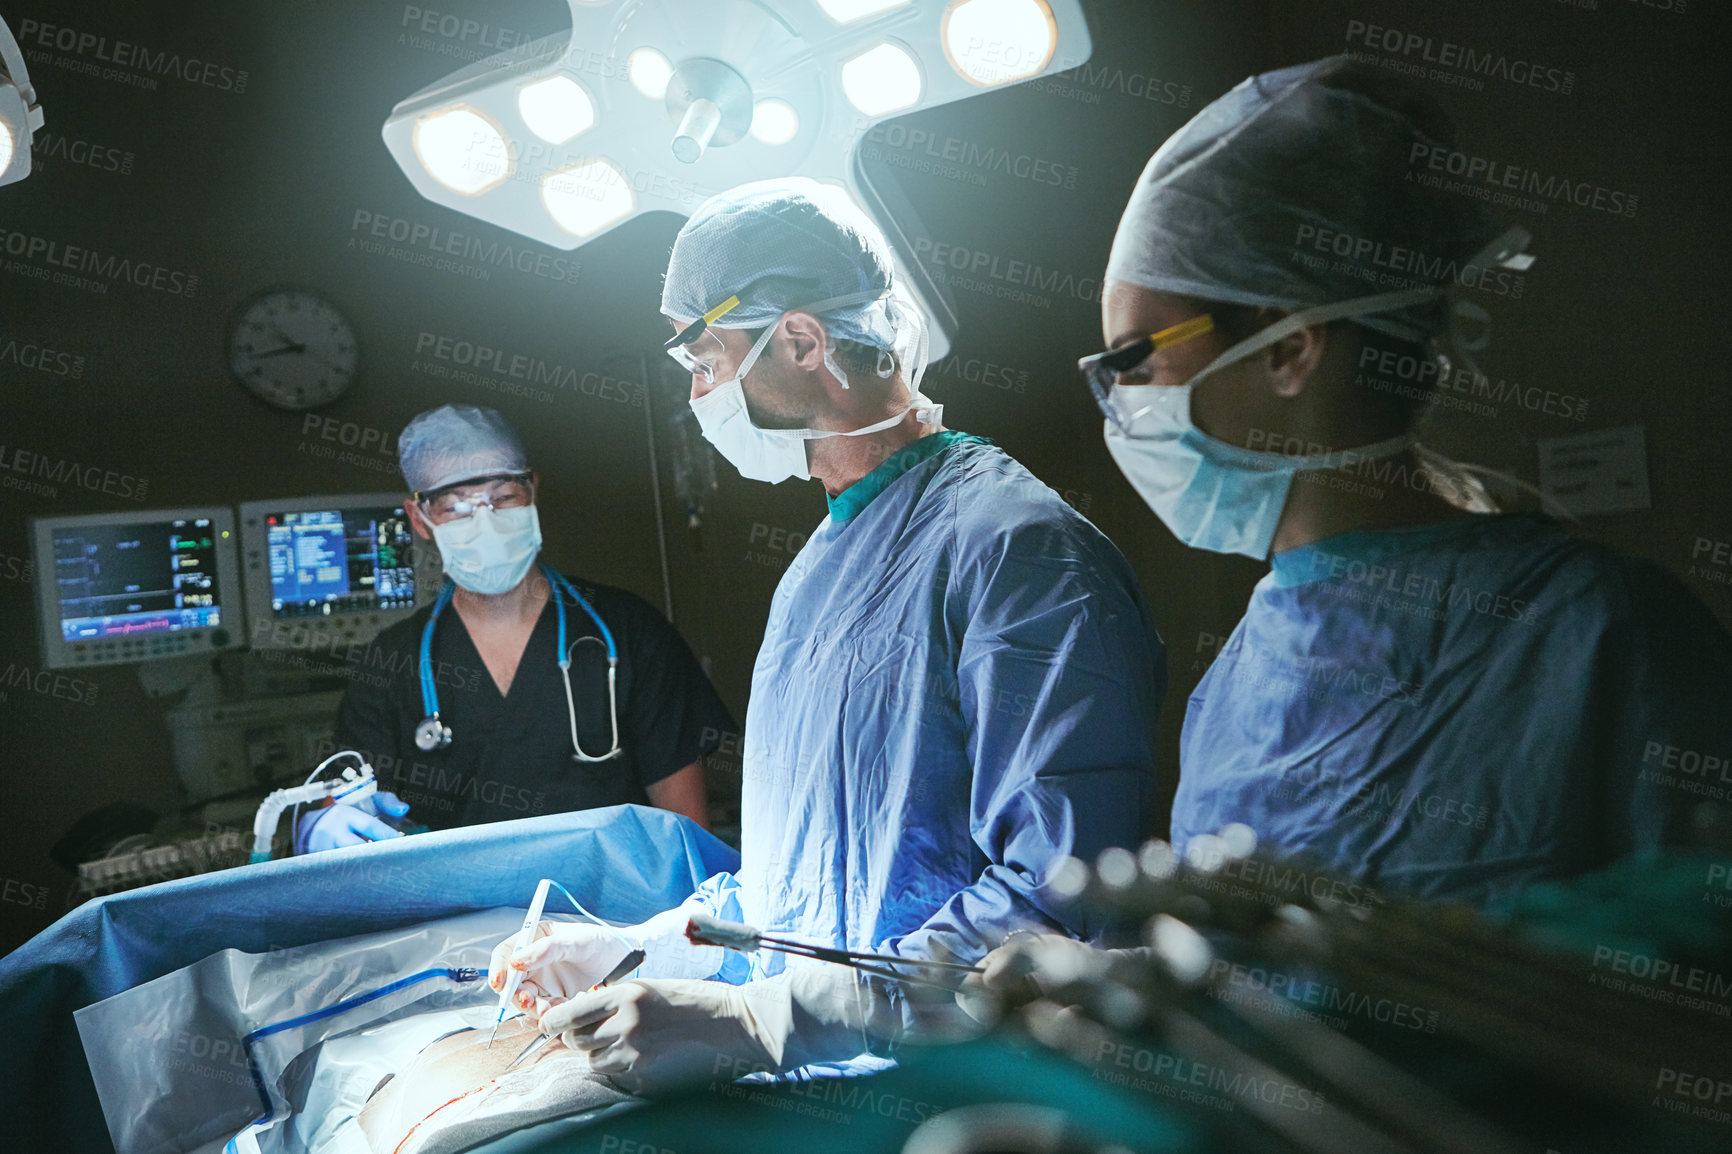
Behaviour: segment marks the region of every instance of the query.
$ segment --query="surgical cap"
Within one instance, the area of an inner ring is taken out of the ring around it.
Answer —
[[[1114,239],[1105,279],[1209,300],[1294,310],[1411,288],[1447,286],[1465,259],[1478,253],[1498,232],[1479,202],[1426,186],[1424,158],[1433,148],[1450,146],[1448,122],[1434,104],[1368,65],[1336,56],[1249,78],[1199,112],[1153,155],[1130,198]],[[1441,299],[1355,320],[1412,341],[1435,336],[1448,325],[1448,305]]]
[[[464,405],[447,405],[421,413],[411,420],[398,439],[399,464],[411,492],[422,493],[491,474],[524,472],[528,470],[526,451],[514,427],[496,410]]]
[[[874,293],[876,298],[818,311],[829,337],[859,342],[885,350],[896,350],[909,344],[909,327],[922,322],[917,309],[902,294],[894,276],[891,252],[883,233],[843,189],[805,178],[787,178],[745,184],[713,197],[698,207],[676,236],[664,284],[661,307],[663,314],[683,322],[696,319],[733,295],[741,303],[714,323],[717,328],[748,329],[767,327],[789,310],[835,298]]]

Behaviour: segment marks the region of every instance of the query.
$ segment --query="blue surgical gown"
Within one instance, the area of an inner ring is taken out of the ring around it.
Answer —
[[[1235,821],[1251,826],[1264,853],[1308,857],[1323,869],[1398,893],[1481,904],[1528,883],[1583,873],[1627,854],[1681,841],[1693,806],[1732,795],[1732,641],[1694,597],[1660,568],[1576,539],[1543,515],[1472,516],[1401,530],[1352,532],[1276,555],[1241,621],[1190,698],[1182,734],[1181,777],[1171,823],[1176,846]]]
[[[754,676],[744,738],[742,864],[737,877],[713,878],[704,891],[711,909],[795,940],[865,950],[978,959],[1017,927],[1089,933],[1090,927],[1054,909],[1039,890],[1066,854],[1091,859],[1109,845],[1133,846],[1152,834],[1152,727],[1165,680],[1164,654],[1129,564],[1107,538],[1011,457],[989,443],[948,433],[921,439],[860,483],[877,494],[847,520],[827,517],[789,566],[776,590]],[[752,977],[781,969],[781,955],[758,954]]]

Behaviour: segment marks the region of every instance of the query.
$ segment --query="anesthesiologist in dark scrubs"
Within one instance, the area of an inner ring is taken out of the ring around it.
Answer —
[[[413,494],[403,503],[416,534],[437,544],[448,580],[437,602],[382,632],[355,663],[355,676],[340,708],[335,748],[360,750],[374,766],[381,792],[373,811],[340,805],[306,815],[298,826],[297,849],[304,852],[399,836],[380,816],[400,817],[408,807],[414,820],[436,829],[626,803],[651,804],[708,825],[702,759],[735,724],[683,640],[653,607],[627,591],[567,577],[539,558],[542,534],[536,502],[537,480],[516,431],[494,410],[448,405],[416,416],[399,439],[400,464]],[[609,651],[618,659],[610,691]]]

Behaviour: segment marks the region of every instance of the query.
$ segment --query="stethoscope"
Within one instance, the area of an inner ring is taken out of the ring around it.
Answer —
[[[618,756],[622,751],[619,739],[616,696],[617,650],[611,632],[594,609],[569,581],[546,564],[538,563],[537,568],[549,579],[557,612],[559,665],[567,699],[574,759],[586,762],[602,762]],[[572,650],[586,640],[605,645],[608,655],[607,680],[613,745],[607,753],[597,756],[588,755],[582,750],[577,733],[574,702],[569,677]],[[448,747],[452,741],[452,729],[441,721],[431,660],[431,649],[435,626],[440,614],[452,599],[456,586],[448,579],[432,609],[422,634],[419,670],[424,707],[427,715],[414,732],[417,748],[427,752]],[[566,611],[560,590],[567,592],[588,613],[603,637],[580,637],[568,647]]]

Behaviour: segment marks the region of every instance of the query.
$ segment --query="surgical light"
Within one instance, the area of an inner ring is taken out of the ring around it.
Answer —
[[[923,86],[920,68],[908,51],[892,43],[882,43],[844,63],[841,70],[841,84],[849,102],[863,115],[874,117],[909,108],[919,102]]]
[[[532,82],[519,89],[518,109],[527,127],[537,136],[548,143],[562,144],[592,127],[596,118],[594,103],[581,86],[567,76],[557,75]]]
[[[628,73],[631,84],[639,93],[653,100],[663,100],[673,73],[673,66],[663,54],[652,48],[635,49],[628,58]]]
[[[635,207],[635,198],[629,182],[618,166],[607,160],[598,158],[586,161],[562,170],[547,174],[541,182],[541,196],[549,215],[560,228],[580,239],[587,239],[630,215]]]
[[[793,106],[780,99],[770,98],[756,102],[750,132],[753,137],[762,143],[777,146],[790,142],[799,132],[799,117]]]
[[[985,87],[1010,85],[1083,64],[1093,52],[1081,0],[587,0],[568,0],[570,28],[468,65],[398,102],[382,128],[385,143],[408,180],[426,199],[561,250],[571,250],[648,211],[688,214],[710,196],[753,180],[796,175],[842,185],[890,234],[912,293],[924,294],[905,225],[859,168],[859,146],[881,119],[982,95]],[[932,356],[948,354],[948,329],[934,324]],[[943,305],[922,295],[921,304],[935,320]]]
[[[723,146],[735,143],[748,133],[753,119],[752,88],[736,70],[710,57],[686,60],[676,69],[668,84],[664,104],[668,116],[677,126],[671,144],[672,153],[682,164],[695,165],[712,145]]]
[[[955,0],[944,13],[942,33],[946,56],[953,68],[965,78],[986,88],[1036,75],[1048,65],[1057,44],[1057,26],[1046,0]]]
[[[911,0],[817,0],[819,8],[838,23],[847,24],[908,4]]]
[[[42,127],[44,118],[21,51],[4,20],[0,20],[0,186],[24,179],[31,172],[31,142],[34,131]]]
[[[502,183],[511,171],[510,150],[504,135],[494,123],[472,108],[460,106],[418,118],[413,135],[414,151],[427,172],[446,188],[465,196],[476,196]]]

